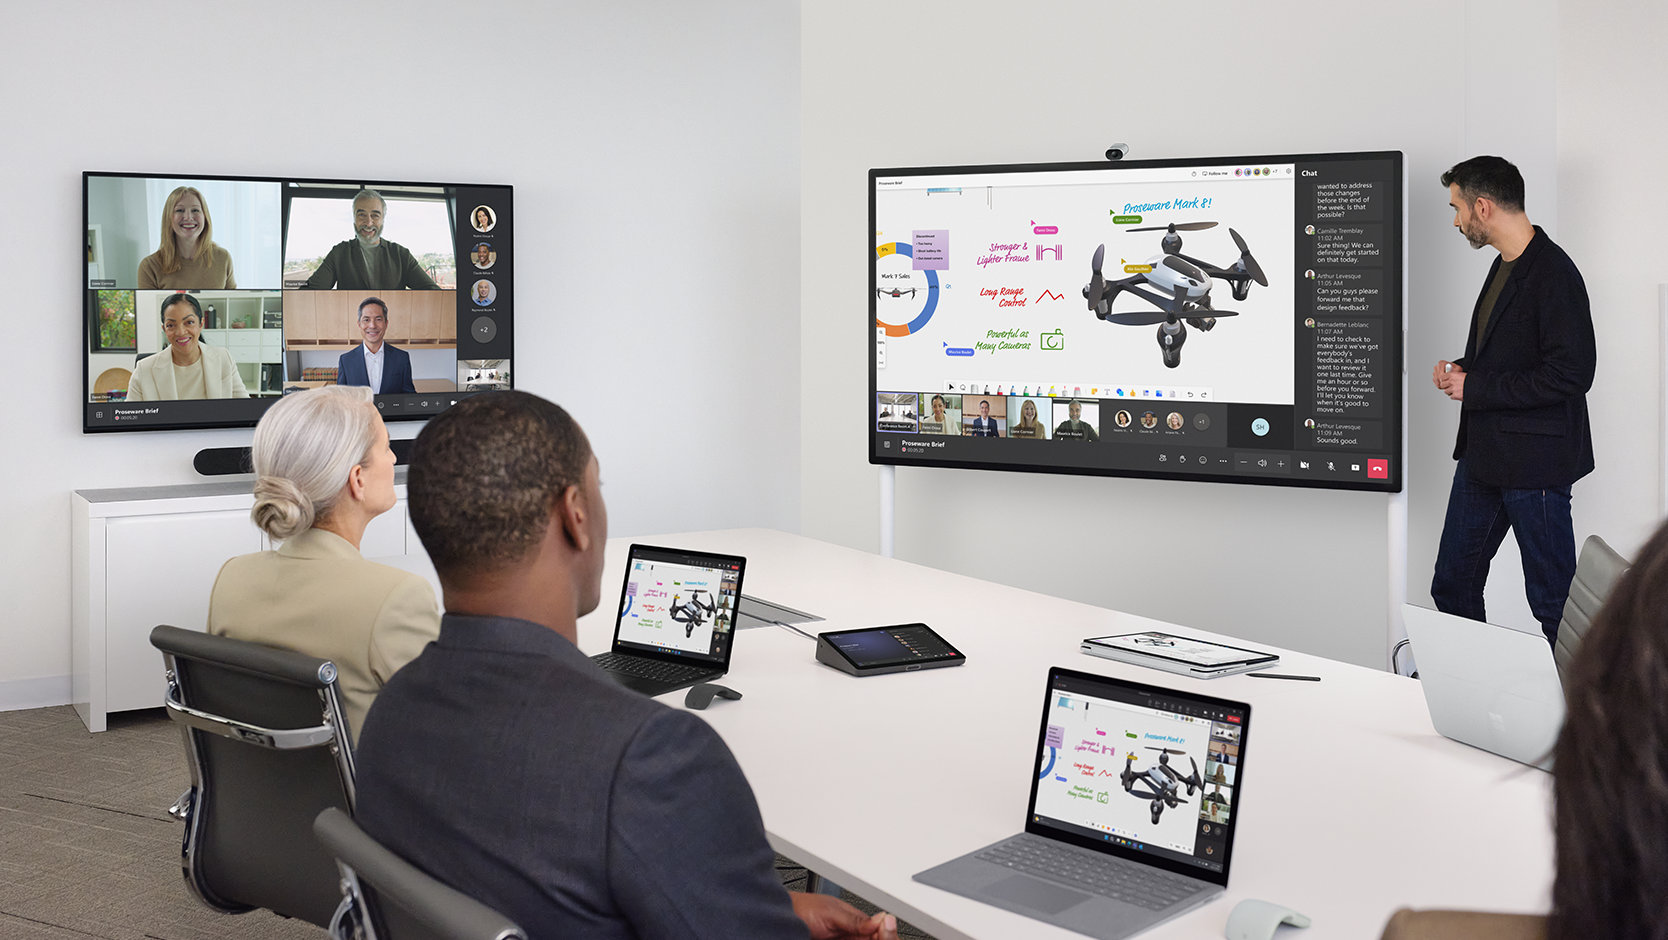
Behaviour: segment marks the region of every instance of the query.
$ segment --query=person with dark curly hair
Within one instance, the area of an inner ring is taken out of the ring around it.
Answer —
[[[446,607],[438,640],[388,682],[371,711],[357,751],[357,820],[368,833],[414,864],[542,937],[797,937],[896,937],[896,919],[882,913],[869,917],[832,896],[787,892],[780,883],[755,798],[733,755],[708,723],[621,686],[577,648],[577,620],[600,604],[607,525],[598,461],[578,424],[560,407],[525,392],[503,391],[472,396],[430,420],[414,445],[407,486],[410,518],[440,578]]]

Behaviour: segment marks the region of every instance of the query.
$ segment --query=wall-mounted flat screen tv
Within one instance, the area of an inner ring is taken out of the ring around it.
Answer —
[[[285,393],[328,384],[369,385],[386,420],[428,418],[473,392],[514,386],[513,188],[499,185],[84,172],[83,429],[88,432],[247,427]]]
[[[1061,164],[871,169],[870,173],[870,339],[869,442],[871,463],[1395,491],[1402,486],[1403,160],[1399,151]]]

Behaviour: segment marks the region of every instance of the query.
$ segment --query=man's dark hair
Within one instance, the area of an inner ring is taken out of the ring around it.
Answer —
[[[1668,818],[1668,709],[1661,691],[1668,686],[1668,525],[1651,537],[1600,609],[1563,676],[1568,714],[1553,751],[1556,849],[1556,873],[1547,936],[1551,938],[1586,937],[1661,937],[1668,934],[1668,911],[1656,893],[1668,880],[1668,846],[1661,837]]]
[[[1484,196],[1502,208],[1516,212],[1523,211],[1525,186],[1523,178],[1517,167],[1502,157],[1485,155],[1472,158],[1457,164],[1441,176],[1443,186],[1457,185],[1460,191],[1468,200]]]
[[[557,502],[570,486],[580,485],[592,449],[578,424],[561,407],[536,396],[520,391],[499,391],[472,396],[431,419],[413,444],[408,481],[408,505],[411,521],[438,574],[442,576],[496,570],[524,559],[538,547]]]
[[[363,299],[358,307],[358,316],[362,316],[364,308],[369,305],[375,305],[381,308],[384,319],[388,317],[388,308],[385,302],[381,299],[374,296]]]

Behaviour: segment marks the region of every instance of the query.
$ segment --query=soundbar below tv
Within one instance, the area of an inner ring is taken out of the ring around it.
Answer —
[[[888,465],[1012,470],[1397,492],[1402,487],[1403,161],[1399,151],[1089,163],[871,169],[869,462]]]
[[[511,186],[362,180],[85,172],[84,176],[83,429],[87,432],[249,427],[282,395],[333,383],[370,386],[387,420],[427,418],[482,390],[513,387],[514,288],[513,203]]]

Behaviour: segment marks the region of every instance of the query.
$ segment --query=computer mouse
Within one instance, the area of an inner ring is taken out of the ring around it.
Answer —
[[[711,683],[701,683],[690,688],[685,699],[686,707],[693,710],[703,710],[710,704],[715,696],[735,700],[742,699],[742,693],[725,686]]]
[[[1277,928],[1283,924],[1301,928],[1310,927],[1311,919],[1287,907],[1263,900],[1247,899],[1238,903],[1228,917],[1224,935],[1230,940],[1272,940]]]

